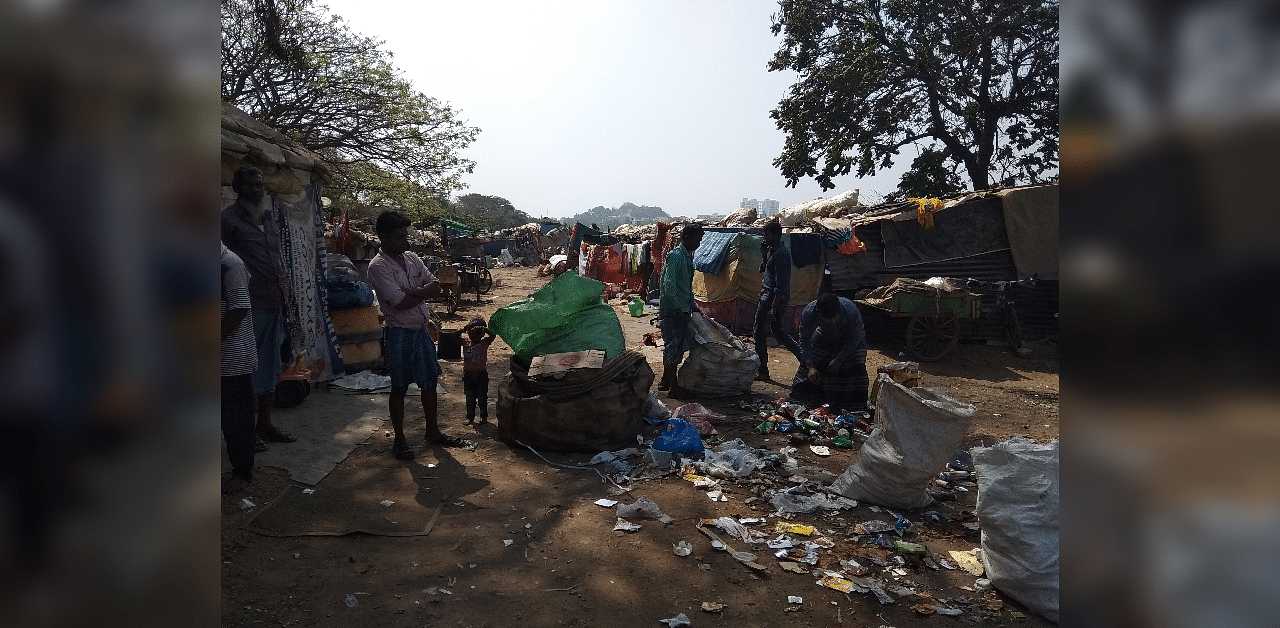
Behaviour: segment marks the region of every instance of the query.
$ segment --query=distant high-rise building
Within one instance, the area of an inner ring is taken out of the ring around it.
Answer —
[[[764,199],[761,203],[759,208],[762,216],[771,216],[778,213],[780,204],[778,200],[770,199]]]
[[[739,208],[747,208],[759,210],[760,206],[758,199],[753,199],[743,198]]]

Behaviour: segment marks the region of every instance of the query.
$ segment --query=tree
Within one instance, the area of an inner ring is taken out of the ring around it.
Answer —
[[[505,198],[471,193],[460,196],[456,199],[456,204],[461,213],[468,216],[465,221],[472,225],[478,222],[489,229],[498,230],[525,225],[535,220],[526,213],[517,209]]]
[[[586,212],[575,215],[572,220],[588,225],[595,223],[606,229],[613,229],[624,224],[633,224],[642,225],[669,218],[668,214],[659,207],[653,207],[624,202],[621,206],[614,208],[607,208],[603,206],[597,206]]]
[[[784,150],[774,161],[792,187],[803,177],[812,177],[825,189],[833,188],[832,178],[856,170],[861,177],[891,166],[900,148],[923,144],[922,166],[931,166],[938,155],[964,169],[974,189],[988,189],[994,176],[1001,183],[1042,181],[1058,165],[1058,0],[780,0],[780,12],[773,16],[772,33],[783,35],[783,43],[768,65],[770,71],[795,70],[800,76],[771,116],[786,134]]]
[[[913,162],[910,170],[902,175],[895,197],[914,198],[939,197],[963,191],[964,188],[960,178],[948,163],[944,152],[932,149],[925,149]]]
[[[390,62],[392,54],[379,48],[383,42],[353,33],[338,16],[327,14],[326,7],[313,7],[314,0],[221,0],[222,55],[221,97],[324,157],[335,170],[334,187],[365,197],[395,197],[410,203],[422,195],[446,196],[463,187],[461,175],[472,172],[475,163],[460,156],[460,152],[473,142],[480,129],[466,125],[448,105],[415,90]]]

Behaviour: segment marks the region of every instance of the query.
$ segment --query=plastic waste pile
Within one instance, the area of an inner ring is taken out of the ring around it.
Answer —
[[[826,405],[810,409],[801,404],[781,398],[772,402],[752,404],[747,402],[741,402],[739,408],[756,412],[759,419],[756,431],[761,434],[779,433],[786,434],[790,443],[796,445],[809,445],[832,446],[843,449],[852,449],[856,439],[865,441],[874,426],[871,413],[836,414]]]

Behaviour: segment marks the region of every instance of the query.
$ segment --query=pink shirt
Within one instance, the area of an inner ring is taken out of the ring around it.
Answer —
[[[368,268],[368,275],[371,286],[378,298],[380,310],[384,317],[384,325],[388,327],[396,327],[414,330],[426,329],[431,318],[430,309],[425,301],[406,309],[396,309],[395,305],[401,302],[405,297],[404,288],[419,288],[436,279],[417,255],[412,252],[405,252],[402,260],[406,263],[403,267],[395,260],[380,251],[371,261]]]

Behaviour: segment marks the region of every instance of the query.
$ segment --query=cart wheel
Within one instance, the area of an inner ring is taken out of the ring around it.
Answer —
[[[948,353],[958,343],[959,329],[958,319],[951,316],[935,316],[918,313],[910,319],[907,332],[907,343],[909,352],[920,361],[929,362],[936,361]]]
[[[274,405],[285,408],[290,408],[298,406],[306,398],[310,391],[310,385],[308,382],[296,380],[288,380],[277,383],[274,395]]]
[[[478,282],[480,291],[487,294],[493,288],[493,278],[488,269],[480,269]]]

